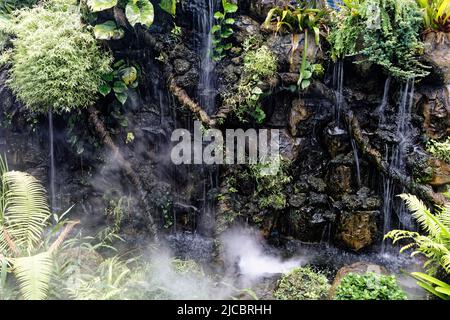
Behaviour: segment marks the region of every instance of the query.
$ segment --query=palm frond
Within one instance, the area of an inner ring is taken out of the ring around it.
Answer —
[[[42,300],[46,298],[53,267],[52,255],[48,252],[44,252],[33,256],[17,258],[13,259],[13,271],[19,283],[20,289],[25,300]]]
[[[46,197],[46,192],[42,185],[32,176],[26,173],[14,171],[9,171],[3,174],[3,178],[8,188],[6,196],[6,206],[4,214],[4,227],[19,248],[30,252],[37,246],[40,241],[43,228],[46,226],[46,222],[50,215],[50,211],[48,205]],[[0,238],[0,249],[2,245]]]

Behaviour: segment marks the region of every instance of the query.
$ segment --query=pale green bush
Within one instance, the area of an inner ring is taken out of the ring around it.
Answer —
[[[65,12],[49,10],[41,7],[30,9],[25,9],[16,13],[13,19],[14,24],[13,31],[16,37],[11,58],[12,65],[9,84],[12,89],[19,99],[24,102],[29,109],[36,112],[45,112],[51,109],[58,113],[91,105],[97,100],[97,92],[101,79],[101,75],[109,72],[112,59],[109,53],[102,51],[92,34],[82,23],[78,14],[73,12]]]

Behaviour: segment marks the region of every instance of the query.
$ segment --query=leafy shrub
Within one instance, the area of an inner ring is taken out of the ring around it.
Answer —
[[[214,17],[216,20],[216,24],[212,27],[211,32],[213,35],[213,42],[214,46],[213,50],[212,59],[215,61],[219,61],[226,56],[226,54],[232,47],[232,43],[228,41],[228,40],[234,32],[231,26],[235,23],[235,19],[228,17],[228,15],[237,12],[238,8],[236,4],[232,3],[227,0],[222,0],[223,13],[219,11],[215,12]]]
[[[250,170],[254,179],[256,180],[255,198],[258,199],[261,208],[271,208],[277,210],[282,209],[286,207],[287,201],[284,189],[287,184],[291,182],[292,178],[288,173],[290,164],[288,161],[284,161],[280,156],[267,163],[261,163],[250,165]],[[278,172],[274,175],[271,171],[278,168]]]
[[[445,32],[450,32],[450,2],[447,0],[417,0],[418,3],[423,10],[424,24],[427,29],[430,29]]]
[[[393,244],[401,241],[405,243],[399,252],[414,248],[412,255],[420,254],[426,257],[426,262],[424,265],[429,277],[421,277],[419,272],[411,275],[419,281],[418,283],[431,293],[442,298],[442,294],[445,293],[449,299],[450,295],[449,285],[437,279],[434,281],[432,276],[436,276],[439,270],[443,270],[447,275],[450,274],[450,205],[439,209],[435,215],[416,196],[405,194],[399,195],[406,203],[408,209],[412,211],[412,215],[422,228],[428,234],[424,235],[416,232],[405,230],[393,230],[385,235],[385,239],[389,238],[393,240]],[[442,287],[443,292],[435,291],[435,285]]]
[[[394,276],[379,275],[371,272],[362,275],[350,273],[343,278],[336,290],[335,297],[336,300],[405,300],[407,299],[406,295],[398,285]]]
[[[260,87],[266,79],[275,75],[277,68],[277,59],[267,46],[261,44],[254,38],[248,38],[243,45],[244,49],[243,59],[244,63],[243,74],[237,87],[235,92],[226,92],[223,96],[225,104],[231,105],[236,116],[244,123],[247,115],[251,115],[258,123],[262,123],[266,116],[260,106],[260,100],[264,93]]]
[[[111,56],[100,49],[94,37],[82,24],[78,14],[69,12],[52,11],[41,7],[19,11],[14,18],[15,25],[13,29],[16,36],[11,60],[12,66],[9,84],[17,96],[21,100],[32,110],[36,112],[45,112],[51,109],[59,113],[73,109],[86,107],[94,103],[97,98],[97,90],[101,82],[101,75],[110,72]]]
[[[329,36],[329,40],[332,46],[332,55],[334,59],[359,54],[363,57],[363,60],[378,64],[395,77],[403,79],[426,76],[428,72],[425,66],[419,62],[418,57],[423,51],[423,44],[418,37],[422,24],[422,17],[420,9],[414,0],[346,0],[346,4],[338,14],[335,27]]]
[[[309,267],[304,267],[300,268],[297,268],[284,275],[278,283],[277,288],[274,293],[274,298],[281,300],[320,300],[327,299],[328,291],[330,286],[326,277],[322,274],[315,271]]]
[[[449,138],[443,142],[439,142],[435,140],[430,140],[427,145],[427,151],[429,152],[437,158],[450,164],[450,136]]]

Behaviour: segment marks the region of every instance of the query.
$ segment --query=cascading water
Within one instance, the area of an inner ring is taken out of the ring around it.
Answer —
[[[213,114],[215,111],[216,89],[216,83],[215,64],[212,59],[213,41],[213,36],[211,32],[211,29],[215,22],[214,15],[218,0],[194,0],[193,2],[203,1],[199,6],[201,12],[197,12],[196,26],[197,30],[196,30],[199,37],[197,49],[201,58],[201,62],[200,75],[198,87],[198,93],[199,103],[208,114]]]
[[[351,140],[351,144],[353,152],[355,165],[356,169],[356,175],[357,185],[359,189],[361,186],[361,179],[360,168],[360,164],[358,152],[355,140],[352,137]]]
[[[335,116],[335,131],[341,131],[340,127],[341,123],[341,112],[344,96],[343,97],[344,75],[344,68],[343,61],[339,61],[334,65],[333,74],[333,86],[336,98],[335,108],[334,112]]]
[[[49,129],[49,139],[50,173],[49,179],[50,191],[50,206],[52,211],[55,210],[56,202],[55,176],[55,170],[56,172],[55,166],[54,143],[54,138],[53,117],[53,113],[51,109],[48,113]]]
[[[396,133],[397,143],[392,149],[390,160],[390,168],[400,174],[404,173],[405,167],[405,155],[406,147],[410,141],[411,125],[410,127],[411,114],[411,110],[413,102],[414,90],[414,79],[409,79],[403,87],[396,118],[397,126]],[[392,215],[395,211],[397,215],[399,223],[401,227],[410,228],[413,226],[412,222],[403,202],[399,202],[394,200],[396,187],[392,178],[384,176],[383,179],[383,216],[384,220],[383,227],[383,234],[385,234],[392,229]],[[386,145],[386,161],[388,161],[389,149]],[[382,245],[382,253],[386,250],[384,243]],[[404,190],[399,190],[399,194]]]
[[[391,79],[391,76],[388,76],[385,82],[383,95],[382,100],[378,108],[377,109],[377,113],[379,116],[379,123],[381,124],[385,123],[385,110],[388,103],[389,91]]]

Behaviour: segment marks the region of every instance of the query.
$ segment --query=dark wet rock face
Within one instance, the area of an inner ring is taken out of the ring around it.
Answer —
[[[338,122],[336,100],[336,78],[334,65],[326,56],[326,45],[317,46],[311,36],[308,45],[308,62],[322,64],[326,75],[314,79],[308,89],[300,91],[296,89],[304,44],[303,34],[298,36],[299,47],[292,51],[292,35],[272,32],[261,27],[267,13],[275,4],[284,5],[291,1],[275,0],[238,1],[240,6],[230,41],[233,47],[228,56],[214,66],[218,81],[213,90],[222,93],[235,89],[241,79],[243,68],[242,43],[251,36],[259,36],[278,58],[277,76],[260,84],[265,94],[259,105],[267,117],[261,124],[252,119],[242,124],[232,114],[216,128],[260,128],[280,130],[280,153],[289,165],[283,174],[290,182],[275,185],[266,196],[269,200],[264,204],[258,192],[258,181],[247,165],[224,165],[216,168],[200,165],[172,165],[170,135],[175,128],[192,129],[195,116],[175,101],[168,90],[167,83],[171,79],[188,94],[192,101],[197,102],[203,57],[198,52],[199,41],[196,26],[199,13],[205,11],[206,1],[181,1],[176,23],[182,27],[182,37],[171,36],[169,25],[154,26],[167,32],[143,31],[142,38],[148,48],[154,35],[159,42],[152,47],[158,55],[142,53],[142,48],[129,47],[129,51],[143,69],[141,82],[123,108],[111,98],[102,99],[97,106],[101,117],[124,156],[142,180],[145,196],[155,212],[145,212],[134,199],[129,217],[124,228],[131,239],[135,234],[146,235],[150,213],[157,217],[157,223],[164,234],[188,233],[184,237],[176,235],[168,239],[179,255],[201,260],[208,258],[213,250],[213,241],[197,238],[194,234],[213,227],[216,236],[235,224],[248,224],[259,228],[264,235],[273,239],[295,239],[307,242],[331,243],[358,252],[369,250],[382,239],[383,174],[367,153],[369,149],[385,163],[391,164],[392,152],[401,141],[397,132],[399,102],[403,84],[392,80],[385,108],[380,110],[386,76],[380,69],[367,63],[353,64],[350,60],[343,63],[344,76],[342,109]],[[67,129],[68,115],[55,116],[57,179],[61,209],[76,203],[74,211],[94,228],[105,221],[104,213],[108,208],[107,194],[118,198],[135,196],[135,191],[117,167],[110,152],[101,144],[85,118],[77,121],[74,129],[83,130],[78,136],[87,139],[84,152],[79,155],[68,141],[70,137]],[[415,85],[409,134],[404,145],[404,167],[399,170],[402,177],[414,184],[426,184],[430,190],[444,189],[450,181],[449,165],[430,156],[425,147],[426,139],[446,139],[450,129],[450,73],[448,36],[438,40],[436,34],[429,34],[427,40],[426,60],[433,64],[433,77]],[[6,151],[11,168],[30,172],[47,184],[49,173],[49,159],[47,117],[29,115],[4,84],[7,76],[5,69],[0,74],[0,152]],[[361,136],[367,144],[363,147],[350,128],[350,115],[358,120]],[[409,191],[402,186],[395,185],[395,193]],[[275,198],[282,204],[274,208]],[[224,103],[218,96],[217,105]],[[127,141],[130,132],[134,138]]]

